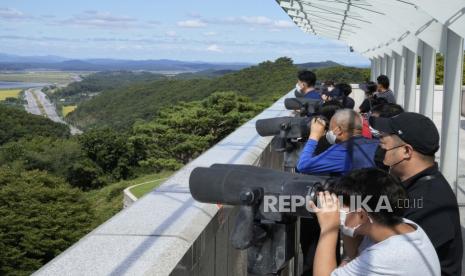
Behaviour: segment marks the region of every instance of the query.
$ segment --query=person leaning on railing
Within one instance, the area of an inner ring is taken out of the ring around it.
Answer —
[[[326,122],[319,118],[312,119],[310,129],[310,136],[301,153],[297,166],[298,172],[309,174],[324,174],[339,175],[344,174],[353,169],[370,167],[374,167],[374,157],[378,142],[377,140],[369,139],[362,136],[362,120],[360,115],[355,111],[348,109],[343,109],[337,111],[330,121],[328,131],[326,131]],[[315,155],[318,141],[324,137],[333,145],[320,154]]]

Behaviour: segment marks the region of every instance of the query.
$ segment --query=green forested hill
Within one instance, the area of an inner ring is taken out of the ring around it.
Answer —
[[[295,85],[298,68],[287,58],[280,58],[274,62],[268,61],[240,71],[212,79],[197,79],[181,80],[177,79],[163,80],[139,84],[108,90],[83,103],[72,113],[67,118],[78,127],[84,129],[107,126],[119,130],[129,130],[137,119],[152,120],[159,110],[164,107],[174,106],[177,102],[186,101],[201,100],[215,92],[231,91],[243,96],[247,96],[256,101],[270,103],[280,97]]]
[[[66,104],[76,104],[100,92],[111,89],[124,87],[134,83],[140,83],[149,82],[157,80],[166,79],[165,75],[156,74],[145,72],[117,71],[107,71],[96,73],[83,77],[82,81],[74,82],[50,95],[51,98],[56,101],[62,101]]]
[[[64,138],[69,136],[69,128],[63,124],[56,123],[46,118],[36,115],[32,115],[23,110],[5,105],[0,104],[0,145],[12,141],[16,141],[22,138],[28,138],[36,136]]]
[[[370,68],[361,68],[342,66],[336,66],[332,67],[320,68],[313,70],[318,77],[319,80],[323,81],[327,80],[331,80],[337,83],[362,83],[368,81],[370,78]]]

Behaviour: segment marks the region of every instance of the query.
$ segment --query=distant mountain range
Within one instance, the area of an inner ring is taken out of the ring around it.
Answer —
[[[307,63],[297,64],[298,67],[310,70],[320,68],[327,68],[329,67],[344,66],[340,64],[332,61],[325,61],[323,62],[309,62]]]
[[[197,61],[191,62],[164,59],[156,60],[130,60],[108,59],[69,59],[53,55],[45,56],[20,56],[0,53],[0,70],[30,70],[34,69],[72,71],[104,71],[127,70],[134,71],[138,70],[164,72],[195,72],[208,70],[215,71],[233,71],[242,69],[254,65],[247,63],[213,63]],[[337,63],[332,61],[326,61],[324,62],[313,62],[297,64],[300,68],[312,69],[336,66],[341,66]]]
[[[158,60],[129,60],[107,59],[68,59],[56,56],[19,56],[0,53],[0,70],[18,70],[39,69],[52,70],[75,71],[98,71],[129,70],[133,71],[138,70],[150,71],[181,72],[193,72],[205,70],[239,70],[252,65],[245,63],[220,63],[196,62],[190,62],[164,59]]]

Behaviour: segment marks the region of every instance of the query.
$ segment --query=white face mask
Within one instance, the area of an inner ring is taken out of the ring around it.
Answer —
[[[326,132],[326,140],[331,144],[335,144],[336,142],[336,140],[337,136],[333,133],[335,132],[331,130]]]
[[[356,235],[355,231],[363,224],[360,224],[354,227],[349,227],[345,225],[347,214],[355,212],[356,211],[348,211],[340,210],[340,227],[342,234],[343,234],[349,237],[353,237]],[[372,223],[373,223],[371,218],[369,216],[368,218],[371,224]]]
[[[298,82],[296,85],[296,88],[295,89],[299,92],[303,92],[301,91],[302,89],[300,86]]]
[[[361,225],[360,223],[358,226],[351,228],[353,227],[347,227],[345,224],[347,214],[354,212],[355,211],[346,212],[348,211],[341,210],[340,213],[340,227],[342,234],[343,234],[349,237],[354,237],[356,229],[360,227]]]

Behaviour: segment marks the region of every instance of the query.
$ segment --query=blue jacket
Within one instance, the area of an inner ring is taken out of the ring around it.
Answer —
[[[302,173],[311,174],[345,174],[354,169],[376,167],[374,160],[375,153],[379,142],[377,139],[368,139],[361,136],[357,136],[345,142],[332,145],[330,148],[316,156],[314,154],[318,142],[312,139],[308,140],[300,155],[300,158],[297,165],[297,170]],[[348,153],[352,147],[352,154]]]
[[[321,97],[320,93],[315,90],[311,90],[313,91],[310,91],[304,95],[304,98],[311,99],[321,99]]]

